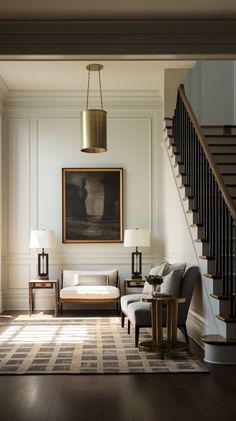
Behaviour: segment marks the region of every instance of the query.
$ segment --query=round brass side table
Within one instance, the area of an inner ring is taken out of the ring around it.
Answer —
[[[142,301],[151,303],[152,305],[151,311],[152,321],[152,341],[147,341],[139,343],[139,351],[147,351],[158,352],[161,354],[161,358],[164,358],[164,353],[173,350],[181,350],[188,349],[189,345],[187,343],[178,341],[177,338],[177,330],[178,308],[179,304],[183,303],[187,300],[184,298],[176,298],[168,295],[160,294],[157,296],[142,296]],[[163,309],[166,308],[166,324],[167,325],[163,326]],[[163,327],[166,327],[166,336],[164,337]]]

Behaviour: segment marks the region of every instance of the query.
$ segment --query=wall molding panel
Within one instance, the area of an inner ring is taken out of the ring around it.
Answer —
[[[8,184],[8,207],[7,211],[9,220],[10,222],[8,226],[8,254],[28,253],[28,241],[26,241],[26,234],[29,238],[29,226],[30,208],[29,186],[30,180],[29,176],[30,160],[30,120],[27,118],[12,118],[9,120],[8,141],[8,172],[7,176]]]
[[[61,109],[64,114],[64,110],[69,109],[73,114],[73,109],[75,109],[75,117],[80,116],[80,109],[85,108],[87,91],[49,91],[8,91],[5,97],[4,110],[22,109],[29,108],[35,108],[38,113],[41,108],[48,110],[46,108]],[[158,90],[151,91],[141,90],[103,90],[103,96],[104,106],[109,108],[121,109],[121,110],[133,108],[142,110],[146,108],[161,109],[163,104],[161,95]],[[100,107],[100,97],[97,91],[90,91],[89,95],[94,104],[97,101]]]

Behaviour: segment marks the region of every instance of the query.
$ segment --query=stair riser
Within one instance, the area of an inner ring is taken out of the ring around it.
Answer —
[[[199,217],[198,216],[197,212],[193,212],[192,215],[192,222],[193,224],[197,224],[198,222]]]
[[[213,145],[235,145],[236,143],[236,135],[235,137],[231,138],[233,137],[224,138],[223,141],[221,137],[215,138],[217,137],[211,137],[210,138],[206,137],[207,144],[210,146]]]
[[[236,363],[236,346],[225,346],[217,345],[205,344],[205,354],[204,361],[212,364],[235,365]]]
[[[214,159],[217,164],[220,163],[231,163],[236,164],[236,155],[232,155],[228,154],[226,155],[213,155]]]
[[[222,280],[220,279],[213,279],[209,281],[212,282],[212,293],[214,294],[218,294],[222,292]],[[221,314],[219,309],[214,313],[217,314]],[[216,301],[215,299],[212,300]]]
[[[223,336],[226,340],[227,339],[231,340],[236,338],[236,323],[227,323],[216,318],[217,325],[219,334]]]
[[[207,256],[210,254],[210,244],[207,242],[203,242],[201,243],[202,245],[202,255]]]
[[[218,300],[214,298],[210,297],[211,301],[211,304],[214,314],[228,314],[230,310],[228,301],[224,300]]]
[[[231,174],[229,175],[235,174],[235,164],[229,164],[229,165],[221,163],[221,164],[218,165],[219,169],[221,173],[225,173],[222,175]]]
[[[228,190],[229,190],[231,196],[234,198],[236,197],[236,186],[228,186]]]
[[[197,238],[200,239],[205,238],[205,236],[204,227],[197,227]]]
[[[210,145],[210,149],[212,153],[232,153],[236,153],[236,141],[234,145],[221,145],[223,144],[216,146]]]
[[[215,274],[216,269],[216,265],[214,260],[207,260],[207,273],[214,274]]]
[[[225,135],[225,131],[226,129],[228,133],[229,128],[225,129],[224,127],[219,127],[213,126],[211,127],[201,127],[201,129],[205,136],[206,135]],[[231,135],[236,135],[236,127],[231,127],[230,129]]]
[[[235,183],[236,186],[236,175],[224,175],[222,176],[224,181],[226,184],[229,183]]]
[[[195,201],[196,203],[195,199],[192,199],[185,197],[185,200],[188,204],[188,210],[194,210],[196,209],[196,205]]]

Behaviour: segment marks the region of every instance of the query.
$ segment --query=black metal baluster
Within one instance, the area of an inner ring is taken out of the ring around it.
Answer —
[[[211,172],[210,177],[211,184],[210,182],[211,198],[211,212],[210,216],[211,226],[211,250],[210,255],[213,257],[215,254],[215,236],[216,232],[215,227],[215,207],[214,188],[214,178]]]
[[[218,262],[219,260],[218,266],[218,270],[219,274],[222,274],[222,250],[224,239],[225,232],[224,231],[222,228],[223,224],[224,224],[223,215],[223,203],[221,193],[218,187],[218,220],[219,218],[218,224],[219,230],[218,243]]]
[[[233,221],[233,238],[234,236],[233,245],[233,276],[232,281],[229,286],[230,286],[229,291],[229,295],[230,313],[230,317],[232,318],[236,316],[236,303],[235,292],[236,286],[235,282],[236,272],[236,221]]]
[[[222,264],[222,295],[226,295],[226,275],[225,270],[226,272],[225,265],[225,254],[226,256],[225,247],[225,243],[226,245],[225,238],[226,235],[225,230],[226,226],[225,224],[226,214],[226,210],[224,205],[223,203],[222,210],[222,250],[221,260]]]
[[[228,210],[225,205],[225,291],[226,295],[229,295],[229,241],[229,214]]]
[[[218,263],[218,236],[219,232],[218,221],[218,187],[214,179],[214,192],[215,210],[215,228],[214,226],[215,234],[215,253],[214,251],[215,259],[215,271],[218,276],[219,274]]]
[[[205,237],[208,241],[208,243],[210,242],[209,229],[209,209],[210,205],[209,186],[210,179],[209,174],[210,176],[209,167],[207,160],[205,158],[205,176],[206,190],[205,209],[205,229],[204,231]],[[209,251],[210,249],[210,243],[208,249]]]

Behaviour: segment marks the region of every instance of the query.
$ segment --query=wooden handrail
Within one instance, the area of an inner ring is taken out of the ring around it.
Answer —
[[[204,135],[200,127],[187,97],[185,93],[184,86],[185,85],[181,84],[178,89],[180,95],[188,113],[193,126],[198,137],[204,152],[208,161],[214,177],[218,185],[227,207],[234,221],[236,221],[236,208],[232,199],[229,193],[222,177],[214,160],[213,156],[207,143]]]

